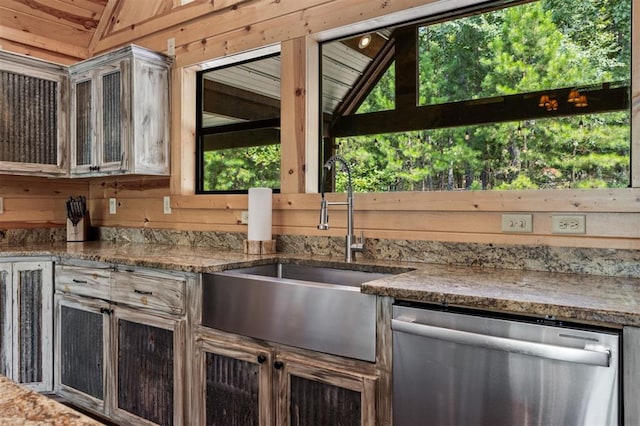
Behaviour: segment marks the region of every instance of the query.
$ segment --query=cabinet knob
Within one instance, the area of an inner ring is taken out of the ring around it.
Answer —
[[[282,369],[284,365],[283,362],[279,361],[275,361],[274,364],[274,368],[278,370]]]
[[[262,353],[257,356],[257,362],[260,364],[262,364],[267,360],[267,356],[264,354]]]

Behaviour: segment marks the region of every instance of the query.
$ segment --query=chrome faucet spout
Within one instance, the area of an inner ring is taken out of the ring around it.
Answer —
[[[354,233],[353,194],[351,172],[349,165],[342,157],[335,155],[329,158],[323,167],[323,172],[321,182],[321,197],[320,222],[317,229],[324,230],[329,230],[328,205],[347,205],[347,234],[345,238],[345,261],[348,262],[355,260],[355,252],[363,252],[363,240],[357,243]],[[327,175],[338,161],[341,164],[343,169],[347,174],[347,202],[328,202],[325,198],[324,192]]]

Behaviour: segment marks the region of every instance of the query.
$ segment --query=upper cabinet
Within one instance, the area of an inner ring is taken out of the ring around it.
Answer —
[[[0,51],[0,173],[52,176],[65,176],[68,172],[68,81],[68,71],[66,67],[20,55]]]
[[[136,174],[169,175],[169,78],[170,58],[136,46],[129,46],[70,66],[71,103],[70,148],[70,171],[72,176],[95,176],[109,174]]]

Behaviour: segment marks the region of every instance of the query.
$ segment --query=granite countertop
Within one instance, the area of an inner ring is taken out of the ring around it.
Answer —
[[[365,283],[361,288],[364,293],[393,297],[399,299],[453,306],[458,306],[563,319],[611,325],[627,325],[640,326],[640,278],[613,277],[547,272],[463,267],[429,264],[419,269],[400,275]]]
[[[366,283],[361,287],[364,293],[423,302],[508,312],[617,326],[626,325],[640,326],[640,278],[616,277],[562,273],[456,266],[410,262],[359,260],[348,268],[376,271],[393,271],[395,275]],[[151,244],[123,244],[96,241],[83,243],[68,243],[23,247],[0,246],[0,256],[56,256],[61,258],[80,259],[189,272],[213,272],[268,263],[275,261],[293,261],[337,267],[346,267],[342,257],[321,257],[301,254],[247,255],[236,251],[214,250],[208,248]]]
[[[0,424],[5,425],[54,425],[58,426],[75,425],[103,425],[93,419],[47,397],[11,381],[4,376],[0,376]]]

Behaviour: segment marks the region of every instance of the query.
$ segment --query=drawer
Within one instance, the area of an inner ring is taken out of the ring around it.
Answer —
[[[118,270],[111,273],[112,282],[111,293],[111,301],[142,308],[164,311],[170,313],[180,315],[184,313],[186,277],[158,271]]]
[[[102,269],[94,267],[87,267],[60,265],[56,265],[55,274],[55,287],[56,291],[66,293],[106,300],[110,299],[110,276],[111,272],[109,268]]]

